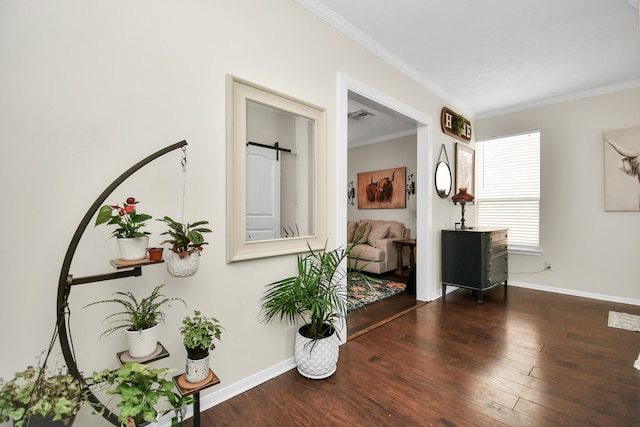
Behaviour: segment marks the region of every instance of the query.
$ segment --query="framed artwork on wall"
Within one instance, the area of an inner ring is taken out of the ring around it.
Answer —
[[[405,184],[406,176],[406,167],[396,168],[376,171],[357,173],[357,189],[358,209],[364,209],[397,208],[406,208]]]
[[[604,187],[605,211],[640,211],[640,127],[629,128],[605,131],[603,135],[604,143]]]
[[[455,147],[455,187],[453,193],[456,194],[460,188],[467,188],[467,192],[475,196],[475,151],[472,149],[457,143]]]

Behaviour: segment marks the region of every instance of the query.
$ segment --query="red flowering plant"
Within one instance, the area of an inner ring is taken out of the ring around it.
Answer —
[[[105,205],[100,208],[96,219],[95,226],[102,224],[115,225],[119,227],[111,234],[115,237],[120,238],[128,238],[143,237],[151,233],[140,231],[140,228],[144,226],[146,221],[153,218],[149,215],[136,212],[136,204],[139,202],[133,197],[128,197],[122,207],[118,205]]]

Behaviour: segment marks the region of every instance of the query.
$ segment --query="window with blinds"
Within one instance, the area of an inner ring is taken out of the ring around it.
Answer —
[[[476,188],[477,222],[479,226],[497,226],[509,228],[508,241],[509,249],[537,249],[539,245],[540,166],[540,130],[534,130],[525,132],[481,139],[476,141]]]

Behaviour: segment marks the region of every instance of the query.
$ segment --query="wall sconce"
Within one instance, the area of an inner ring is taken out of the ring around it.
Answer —
[[[461,212],[462,216],[461,221],[461,229],[463,230],[469,228],[465,226],[465,221],[464,217],[465,209],[465,204],[469,202],[473,202],[474,196],[468,193],[466,187],[462,187],[464,188],[459,188],[459,192],[451,198],[455,205],[458,201],[461,205]]]
[[[407,178],[406,190],[407,194],[407,199],[409,199],[411,195],[415,194],[415,186],[414,175],[410,173]]]
[[[348,185],[347,198],[348,196],[348,202],[350,205],[354,205],[355,194],[355,190],[354,183],[352,180]]]

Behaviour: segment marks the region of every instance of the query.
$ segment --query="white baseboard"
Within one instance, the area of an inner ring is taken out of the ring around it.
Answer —
[[[200,408],[201,412],[213,407],[246,391],[280,375],[296,367],[294,358],[290,358],[266,369],[241,380],[237,382],[221,388],[214,387],[214,391],[200,398]],[[171,426],[171,416],[168,415],[158,420],[157,426],[167,427]],[[189,418],[193,417],[193,408],[191,404],[187,409],[185,418]]]
[[[535,284],[520,282],[509,280],[508,282],[508,286],[513,286],[542,291],[562,294],[587,298],[624,304],[640,306],[640,299],[622,297],[586,292],[570,289],[553,287]]]
[[[513,281],[514,280],[509,279],[508,286],[512,286],[547,292],[556,293],[593,299],[631,305],[640,306],[640,299],[627,298],[602,294],[598,294],[563,288]],[[437,291],[432,293],[432,298],[428,301],[432,301],[442,297],[442,291],[441,287]],[[446,294],[448,294],[458,289],[458,287],[448,285]]]

